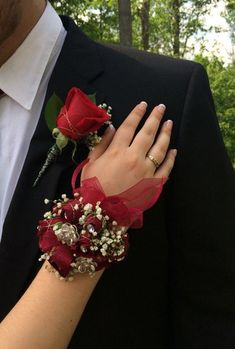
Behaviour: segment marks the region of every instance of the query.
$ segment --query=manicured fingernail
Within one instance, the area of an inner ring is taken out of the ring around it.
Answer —
[[[171,129],[173,125],[173,121],[171,120],[167,120],[165,123],[166,127],[169,129]]]
[[[141,111],[145,111],[147,108],[147,103],[145,101],[141,101],[143,102],[140,102],[138,106]]]
[[[114,129],[116,128],[112,125],[114,124],[109,124],[109,128],[113,130]]]
[[[164,110],[165,112],[166,106],[163,104],[159,104],[157,107],[157,109],[163,112]]]

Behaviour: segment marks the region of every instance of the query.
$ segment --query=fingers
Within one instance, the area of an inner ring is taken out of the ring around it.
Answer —
[[[149,151],[148,150],[148,154],[149,154],[155,158],[159,164],[161,164],[165,158],[169,145],[170,141],[173,124],[172,120],[169,120],[164,123],[162,127],[159,135],[156,141]],[[149,162],[148,156],[146,159],[147,163],[148,161],[148,166],[152,166]]]
[[[94,149],[90,152],[89,156],[88,156],[90,160],[95,160],[101,156],[103,154],[110,144],[114,136],[116,131],[112,124],[105,130],[105,131],[103,136],[101,142],[94,147]]]
[[[134,139],[131,145],[135,151],[144,155],[145,155],[152,145],[156,136],[161,120],[164,114],[166,108],[165,105],[161,104],[154,108],[150,115],[147,119],[144,125],[140,131],[138,133]]]
[[[147,103],[146,102],[142,102],[136,106],[131,112],[118,129],[113,140],[112,145],[120,147],[121,146],[129,146],[134,136],[137,127],[139,123],[143,117],[146,111],[147,107]]]
[[[161,166],[157,169],[154,175],[155,178],[168,178],[173,168],[175,161],[177,153],[177,151],[176,149],[172,149],[170,150],[169,150],[164,161]]]

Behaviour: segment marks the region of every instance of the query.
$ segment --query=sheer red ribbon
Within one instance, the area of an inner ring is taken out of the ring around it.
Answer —
[[[77,192],[83,197],[85,202],[95,205],[97,201],[101,202],[100,207],[105,210],[106,214],[112,219],[118,222],[118,225],[136,228],[141,228],[143,225],[143,212],[152,207],[157,201],[161,193],[166,180],[165,178],[147,178],[143,179],[133,186],[120,194],[106,197],[98,178],[94,177],[83,180],[80,187],[76,189],[76,179],[82,168],[88,163],[89,159],[87,159],[80,164],[78,166],[75,170],[72,177],[72,186],[74,193]]]

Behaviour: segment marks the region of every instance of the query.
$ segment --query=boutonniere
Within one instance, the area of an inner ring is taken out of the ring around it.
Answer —
[[[74,149],[71,155],[72,159],[74,159],[74,155],[77,149],[78,143],[85,143],[91,150],[101,139],[97,131],[105,124],[111,124],[111,108],[104,104],[97,106],[96,103],[95,95],[87,95],[74,86],[68,93],[65,104],[61,101],[59,97],[54,94],[49,100],[45,109],[45,116],[47,124],[52,133],[52,135],[55,140],[55,144],[50,148],[46,159],[33,185],[35,187],[49,166],[54,162],[70,141],[74,144]]]

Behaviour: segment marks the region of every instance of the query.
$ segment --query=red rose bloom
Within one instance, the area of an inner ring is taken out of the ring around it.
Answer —
[[[57,271],[58,270],[61,276],[65,277],[67,276],[69,272],[71,267],[71,263],[73,262],[73,252],[71,248],[69,246],[60,244],[54,247],[52,256],[50,258],[50,262],[54,267]]]
[[[73,254],[76,252],[76,246],[72,247],[62,243],[57,238],[53,229],[54,224],[62,221],[56,218],[54,219],[44,220],[40,221],[38,232],[39,242],[39,246],[42,251],[48,253],[53,253],[50,257],[50,262],[59,272],[61,276],[66,277],[68,274],[71,267],[71,264],[74,258]]]
[[[98,232],[100,231],[102,227],[102,223],[101,220],[100,220],[96,217],[93,215],[89,215],[86,220],[86,226],[90,224],[94,226],[95,231]]]
[[[39,221],[39,225],[37,234],[39,239],[39,245],[40,249],[44,252],[50,252],[50,251],[53,247],[54,246],[58,244],[58,240],[53,230],[53,225],[54,225],[62,220],[55,218],[54,219],[44,220]]]
[[[89,99],[87,95],[83,93],[79,88],[73,87],[69,92],[64,106],[62,108],[57,118],[57,127],[63,135],[76,141],[89,133],[97,130],[103,125],[105,121],[109,120],[109,116],[105,110],[98,107]]]
[[[69,200],[62,208],[61,215],[66,221],[72,224],[78,224],[79,222],[79,218],[81,217],[82,213],[80,209],[75,209],[77,203],[78,206],[78,202],[75,200]]]
[[[50,229],[49,229],[40,235],[39,236],[39,245],[40,249],[44,252],[50,252],[53,247],[58,245],[59,243],[59,242],[52,228]]]
[[[79,242],[80,246],[82,246],[82,245],[86,247],[89,247],[90,245],[91,236],[90,233],[87,232],[85,233],[80,237]]]

